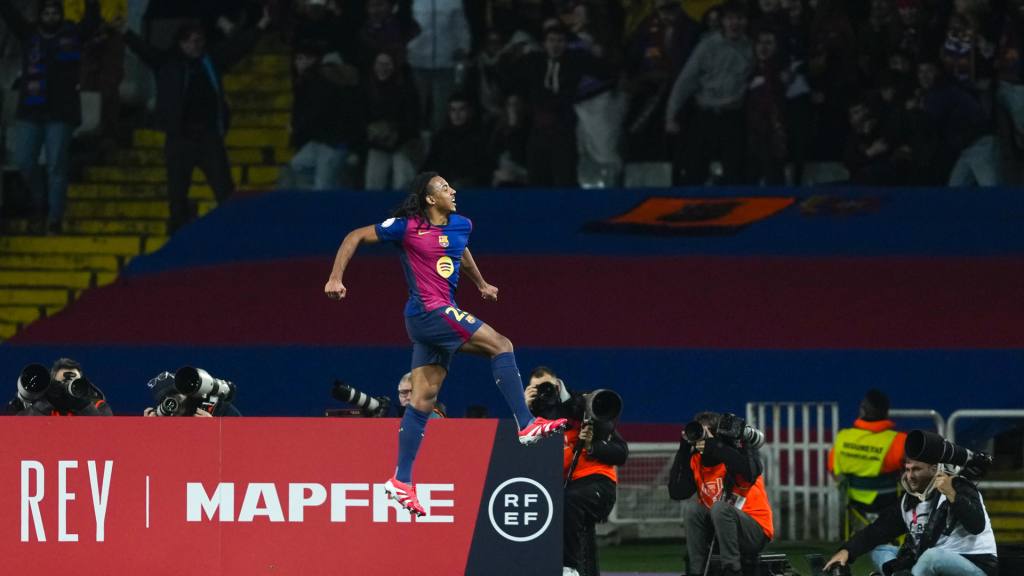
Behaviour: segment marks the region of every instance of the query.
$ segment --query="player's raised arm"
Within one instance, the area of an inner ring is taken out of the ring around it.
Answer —
[[[498,288],[489,284],[485,281],[470,252],[467,246],[462,255],[462,269],[466,275],[480,290],[481,296],[484,300],[497,301],[498,295]]]
[[[327,297],[336,300],[340,300],[346,296],[347,290],[342,281],[344,272],[349,262],[360,244],[365,243],[376,243],[380,241],[374,225],[368,225],[354,230],[347,234],[338,249],[331,273],[324,289]]]

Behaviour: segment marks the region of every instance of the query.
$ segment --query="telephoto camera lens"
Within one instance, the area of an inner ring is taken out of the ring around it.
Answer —
[[[352,404],[365,413],[374,416],[383,416],[387,411],[390,406],[389,400],[385,397],[375,398],[350,386],[339,380],[336,380],[332,389],[332,396],[340,401]]]
[[[705,431],[704,427],[700,422],[692,421],[685,426],[684,433],[687,441],[693,444],[705,438]]]
[[[73,374],[67,373],[63,381],[63,384],[69,396],[76,399],[80,399],[84,398],[88,395],[90,387],[89,381],[85,377],[75,378]]]
[[[43,395],[51,383],[50,372],[46,367],[40,364],[32,364],[25,367],[22,371],[18,380],[17,384],[20,397],[26,400],[33,400],[37,399]]]
[[[202,369],[189,366],[185,366],[179,369],[174,375],[176,389],[182,394],[189,397],[196,397],[213,395],[222,397],[228,400],[233,396],[234,386],[231,382],[212,377],[208,372]]]

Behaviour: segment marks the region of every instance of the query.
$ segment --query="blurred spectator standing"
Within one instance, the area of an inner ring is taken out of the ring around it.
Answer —
[[[514,84],[522,87],[527,95],[531,116],[531,126],[527,162],[530,186],[572,187],[577,186],[577,159],[574,105],[581,80],[585,74],[600,77],[599,62],[590,53],[579,50],[568,51],[568,32],[557,24],[544,31],[544,51],[525,55],[512,65],[510,73]]]
[[[337,54],[345,63],[356,63],[356,44],[357,20],[354,15],[344,14],[340,0],[296,0],[293,25],[291,31],[293,47],[300,45],[307,49],[313,49],[324,55]]]
[[[741,182],[745,140],[744,123],[744,98],[753,63],[753,50],[745,31],[747,22],[745,10],[740,3],[729,3],[722,8],[722,32],[711,32],[701,40],[674,83],[666,109],[665,128],[669,134],[681,134],[685,142],[683,182],[690,185],[702,185],[708,180],[709,164],[713,161],[721,162],[722,172],[718,179],[727,185]],[[692,95],[695,100],[695,110],[691,118],[681,125],[680,113]]]
[[[1008,5],[996,59],[997,82],[996,95],[998,105],[997,116],[1000,120],[1003,160],[1007,167],[1006,174],[1009,185],[1019,185],[1024,179],[1020,169],[1024,161],[1022,157],[1024,150],[1024,0],[1011,0]]]
[[[904,170],[899,167],[894,156],[894,148],[875,111],[865,100],[853,100],[848,109],[848,121],[850,125],[850,135],[846,142],[845,164],[850,174],[850,182],[857,185],[874,186],[894,185],[899,183]]]
[[[850,132],[848,113],[851,100],[856,99],[859,93],[859,80],[855,34],[847,13],[845,0],[821,0],[811,22],[809,33],[808,54],[808,80],[811,90],[811,130],[808,160],[817,163],[818,173],[823,168],[833,166],[844,158],[847,138]],[[823,177],[811,175],[812,182],[821,181]]]
[[[104,0],[100,5],[102,21],[114,25],[101,26],[93,36],[84,42],[81,68],[81,90],[99,92],[101,99],[101,131],[104,138],[109,141],[115,137],[120,115],[120,97],[119,88],[124,77],[125,65],[125,46],[121,35],[117,33],[116,24],[125,21],[128,16],[128,0]],[[84,18],[86,10],[86,0],[64,0],[66,15],[69,20],[78,20]]]
[[[516,186],[525,186],[529,180],[526,166],[529,134],[529,122],[524,101],[521,95],[513,93],[506,98],[502,115],[497,122],[489,138],[488,149],[489,155],[496,167],[493,172],[490,185],[495,187]]]
[[[88,0],[83,20],[76,24],[64,19],[63,4],[58,0],[41,0],[35,22],[29,22],[8,0],[0,1],[0,15],[21,45],[22,62],[17,111],[16,141],[14,147],[15,162],[25,182],[32,188],[33,206],[33,232],[60,232],[67,192],[70,142],[74,128],[81,123],[81,106],[79,89],[82,43],[91,38],[100,25],[99,0]],[[40,152],[45,147],[47,175],[45,190],[35,175]],[[45,199],[49,211],[43,209]]]
[[[341,183],[340,177],[350,155],[354,155],[365,133],[365,114],[364,95],[359,85],[359,73],[353,66],[325,62],[322,55],[323,44],[296,47],[294,54],[293,108],[291,123],[291,141],[296,152],[289,164],[293,180],[289,185],[320,190],[335,188]]]
[[[357,35],[357,64],[365,74],[374,68],[377,55],[383,52],[390,54],[396,66],[404,69],[407,65],[407,43],[421,33],[420,25],[411,17],[411,9],[408,1],[399,3],[398,7],[390,0],[366,0],[365,8],[366,18]]]
[[[130,48],[153,69],[157,79],[157,96],[156,115],[158,126],[166,135],[164,150],[167,169],[167,182],[171,213],[169,228],[172,232],[189,221],[188,193],[194,168],[198,166],[204,173],[219,202],[224,202],[234,190],[224,139],[230,124],[229,110],[223,89],[222,74],[246,56],[271,21],[267,9],[255,28],[237,30],[228,38],[207,52],[206,35],[199,23],[187,22],[181,26],[171,47],[167,50],[159,50],[131,31],[125,31],[124,38]]]
[[[404,189],[415,175],[416,159],[419,149],[420,107],[415,85],[406,75],[405,71],[397,65],[396,58],[386,52],[380,52],[375,58],[373,68],[365,85],[368,105],[366,140],[368,149],[365,173],[365,188],[373,190],[393,190]]]
[[[414,0],[412,7],[412,17],[420,25],[421,33],[408,43],[408,61],[411,66],[422,106],[423,128],[436,131],[445,125],[448,114],[448,98],[454,89],[463,90],[465,81],[468,55],[471,47],[469,27],[462,7],[463,0]]]
[[[492,169],[491,160],[488,154],[486,137],[472,103],[465,94],[456,93],[449,96],[447,122],[432,138],[428,154],[421,171],[434,171],[445,175],[446,180],[456,189],[489,186]]]
[[[621,29],[615,23],[622,21],[622,14],[613,8],[618,5],[613,2],[571,0],[564,5],[560,19],[570,32],[569,50],[582,52],[593,63],[582,76],[576,90],[577,94],[574,107],[577,119],[576,136],[579,156],[578,160],[577,181],[584,188],[617,186],[623,167],[621,150],[623,125],[628,111],[628,100],[624,92],[619,89],[619,70],[622,60],[622,36],[615,31]]]
[[[630,100],[626,139],[626,149],[630,159],[645,160],[661,159],[669,149],[663,128],[666,102],[673,82],[698,41],[700,30],[699,25],[682,10],[678,0],[656,0],[656,10],[643,20],[628,42],[626,53],[627,90]]]
[[[783,67],[778,52],[777,36],[772,28],[764,28],[757,33],[754,46],[755,60],[754,71],[749,84],[746,106],[747,143],[746,182],[755,185],[781,186],[785,183],[784,164],[787,154],[787,136],[784,121],[785,94],[787,83],[792,80],[791,72]]]

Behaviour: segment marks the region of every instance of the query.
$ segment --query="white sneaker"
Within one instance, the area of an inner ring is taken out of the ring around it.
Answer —
[[[563,567],[562,576],[579,576],[579,572],[575,569],[570,567]]]

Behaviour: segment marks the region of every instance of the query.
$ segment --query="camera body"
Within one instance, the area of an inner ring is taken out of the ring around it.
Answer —
[[[763,445],[765,440],[763,432],[751,426],[747,425],[744,419],[732,413],[725,413],[720,415],[717,426],[713,432],[714,436],[738,447],[743,447],[753,449],[758,449]],[[688,442],[692,444],[705,439],[707,435],[703,424],[695,420],[687,424],[684,429],[684,434]]]
[[[215,378],[203,369],[185,366],[173,374],[166,370],[149,381],[146,387],[150,388],[157,403],[153,413],[158,416],[192,416],[201,408],[212,415],[222,403],[230,402],[236,394],[236,387],[232,382]]]

